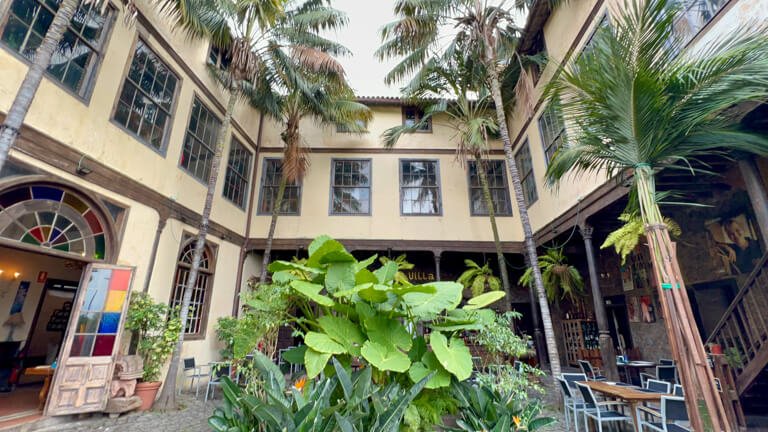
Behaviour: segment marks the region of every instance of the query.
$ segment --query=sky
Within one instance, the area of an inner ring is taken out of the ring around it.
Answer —
[[[333,6],[347,13],[349,20],[349,25],[335,35],[330,35],[343,44],[352,51],[353,55],[340,59],[347,73],[350,83],[358,96],[398,96],[400,85],[388,86],[384,84],[384,76],[397,62],[393,60],[381,62],[373,54],[380,44],[380,30],[382,26],[394,19],[392,0],[333,0]]]

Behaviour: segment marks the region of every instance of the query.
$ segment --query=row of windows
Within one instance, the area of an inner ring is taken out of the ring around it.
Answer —
[[[330,215],[371,215],[372,163],[370,159],[332,159],[330,189]],[[442,204],[438,161],[422,159],[401,159],[399,166],[400,211],[402,215],[442,215]],[[512,210],[504,160],[488,160],[483,163],[496,215],[508,216],[512,215]],[[258,212],[263,215],[272,214],[281,178],[281,158],[266,158],[264,162]],[[471,160],[468,164],[468,177],[470,204],[471,215],[487,215],[488,211],[484,200],[476,162]],[[301,184],[293,183],[286,186],[280,210],[281,215],[299,215],[301,192]]]

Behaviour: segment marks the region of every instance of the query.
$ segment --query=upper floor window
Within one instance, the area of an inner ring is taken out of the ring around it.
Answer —
[[[273,210],[282,177],[282,159],[272,158],[264,159],[260,197],[258,211],[259,214],[271,214]],[[280,214],[285,215],[298,215],[299,213],[301,190],[301,186],[297,181],[286,185],[280,207]]]
[[[481,163],[485,171],[495,215],[502,216],[508,216],[512,215],[511,205],[504,161],[502,160],[485,160]],[[478,171],[478,167],[476,161],[469,161],[468,166],[470,193],[470,211],[473,216],[485,215],[489,214],[485,199],[483,193],[482,183]]]
[[[353,159],[351,160],[333,160],[332,164],[331,195],[331,213],[338,215],[365,215],[370,214],[371,204],[371,160],[365,159]]]
[[[400,163],[400,181],[401,215],[440,215],[442,211],[441,204],[439,178],[439,166],[437,160],[418,160],[402,159]]]
[[[100,8],[90,3],[80,5],[73,16],[47,69],[48,75],[79,96],[86,97],[90,81],[94,78],[97,64],[102,53],[113,11],[111,7],[104,8],[103,14]],[[2,42],[14,51],[32,61],[36,52],[49,28],[61,2],[52,0],[13,0],[1,37]]]
[[[115,112],[113,117],[114,121],[137,137],[141,141],[155,150],[162,151],[170,129],[172,113],[178,80],[166,65],[147,46],[143,41],[139,40],[136,45],[135,51],[119,97]]]
[[[583,55],[592,51],[594,45],[595,37],[598,31],[599,31],[610,26],[609,18],[607,13],[605,13],[590,35],[589,39],[587,41],[584,45],[579,55],[579,56]]]
[[[528,142],[527,138],[515,156],[515,161],[519,174],[523,191],[524,198],[527,206],[533,204],[538,198],[535,177],[533,171],[533,166],[530,151],[529,140]]]
[[[248,189],[252,155],[237,139],[233,137],[231,143],[223,192],[223,196],[234,203],[239,207],[244,208],[247,200]]]
[[[186,329],[184,333],[192,339],[205,337],[208,313],[212,292],[212,283],[215,266],[215,250],[207,243],[203,251],[203,253],[197,278],[193,287]],[[178,258],[170,305],[174,307],[182,305],[184,293],[187,286],[195,248],[196,238],[186,235],[184,244]]]
[[[217,67],[220,69],[225,70],[228,68],[231,63],[232,59],[231,54],[228,50],[223,49],[215,45],[211,45],[209,52],[208,63]]]
[[[680,8],[679,15],[674,24],[675,32],[686,40],[693,38],[697,33],[709,23],[727,2],[727,0],[676,0],[671,3],[678,3]]]
[[[533,39],[532,45],[529,51],[536,56],[535,61],[531,64],[530,71],[532,81],[535,86],[538,82],[546,65],[547,57],[547,48],[543,30],[539,30],[535,35]]]
[[[408,127],[413,126],[421,122],[424,116],[424,112],[421,108],[413,106],[402,106],[403,125]],[[419,126],[418,132],[432,132],[432,121],[431,116],[427,121]]]
[[[562,145],[565,139],[565,126],[559,106],[555,103],[550,103],[544,111],[538,120],[541,137],[547,163],[549,163],[556,152]]]
[[[199,98],[195,97],[192,108],[192,112],[185,138],[180,162],[180,166],[198,179],[204,181],[208,181],[215,150],[216,143],[221,125],[220,121],[208,108],[203,105]]]

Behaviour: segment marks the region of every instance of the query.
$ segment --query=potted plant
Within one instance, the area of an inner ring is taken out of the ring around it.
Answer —
[[[151,408],[161,384],[161,377],[162,369],[175,346],[182,326],[179,316],[179,307],[171,308],[165,304],[156,302],[147,293],[132,293],[126,324],[126,329],[133,331],[136,342],[136,353],[142,357],[143,363],[143,372],[141,380],[136,387],[135,394],[142,399],[142,404],[139,410],[143,411]]]

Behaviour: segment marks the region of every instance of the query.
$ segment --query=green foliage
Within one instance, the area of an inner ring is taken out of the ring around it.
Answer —
[[[567,264],[567,258],[563,252],[562,248],[548,249],[546,254],[538,257],[539,265],[545,290],[549,301],[554,302],[559,299],[563,299],[567,297],[574,299],[578,296],[584,295],[584,282],[578,270],[573,266]],[[530,288],[534,286],[534,281],[532,269],[528,267],[517,283]]]
[[[249,432],[257,430],[264,432],[333,431],[354,432],[398,432],[407,408],[423,389],[426,379],[411,386],[403,387],[396,383],[390,383],[382,386],[373,382],[370,368],[350,374],[335,359],[333,363],[334,372],[331,376],[316,382],[301,380],[288,389],[280,371],[267,357],[257,353],[255,364],[262,386],[258,395],[250,394],[225,377],[222,384],[224,399],[222,406],[215,409],[208,422],[215,432]]]
[[[494,364],[505,364],[504,357],[520,357],[528,352],[528,340],[516,335],[512,329],[512,321],[523,317],[520,313],[515,311],[511,311],[499,315],[495,315],[493,319],[477,331],[475,338],[475,342],[482,346],[491,357]]]
[[[525,402],[521,401],[513,395],[501,393],[493,386],[483,385],[479,386],[466,383],[457,383],[454,389],[454,394],[459,402],[459,410],[460,418],[457,422],[459,428],[453,430],[457,431],[474,432],[478,431],[499,432],[515,431],[522,430],[532,432],[555,422],[555,418],[547,417],[539,417],[542,407],[539,401]]]
[[[470,289],[474,296],[479,296],[486,291],[496,291],[501,289],[501,282],[499,278],[494,275],[487,262],[481,267],[471,259],[465,259],[464,262],[468,268],[460,276],[456,281],[463,285],[465,289]]]
[[[146,382],[160,381],[162,369],[177,343],[182,326],[179,316],[179,307],[171,308],[163,303],[155,302],[148,293],[133,292],[131,298],[125,328],[134,332],[138,338],[137,351],[143,360],[143,371],[142,380]]]
[[[626,262],[626,257],[635,249],[639,242],[641,237],[645,235],[645,225],[643,222],[639,211],[633,212],[624,212],[617,218],[625,224],[608,235],[600,248],[603,249],[613,246],[617,254],[621,255],[622,265]],[[665,217],[662,219],[667,226],[671,235],[676,236],[680,236],[682,232],[680,226],[672,219]]]
[[[324,235],[312,241],[308,249],[310,255],[300,268],[294,263],[276,261],[269,266],[274,281],[280,281],[292,292],[296,306],[303,316],[291,319],[298,333],[303,334],[306,347],[302,359],[309,377],[313,378],[326,369],[332,356],[345,365],[357,360],[373,367],[378,382],[397,382],[411,384],[424,380],[427,388],[449,387],[452,376],[459,380],[466,380],[472,372],[471,354],[457,332],[478,329],[493,319],[494,312],[483,307],[504,296],[493,292],[472,300],[470,306],[459,308],[462,297],[462,285],[454,282],[433,282],[417,286],[396,275],[405,264],[404,257],[393,260],[382,260],[382,267],[372,271],[367,268],[375,261],[375,257],[359,262],[338,242]],[[413,331],[420,326],[433,328],[428,340]]]
[[[544,388],[536,381],[545,375],[543,371],[523,363],[521,370],[517,370],[514,365],[506,364],[500,364],[488,367],[487,372],[481,372],[477,374],[476,378],[478,385],[493,388],[501,393],[521,402],[527,401],[531,396],[544,394]]]
[[[409,270],[414,269],[415,265],[407,260],[406,254],[401,254],[393,260],[387,257],[379,257],[379,262],[383,265],[381,266],[386,266],[388,262],[394,262],[397,266],[397,272],[394,279],[401,283],[408,283],[409,279],[403,271],[404,270]]]
[[[442,425],[442,417],[449,414],[456,414],[458,407],[458,402],[452,393],[451,388],[443,388],[432,390],[426,388],[419,395],[407,409],[404,418],[403,432],[434,432],[436,425]]]

